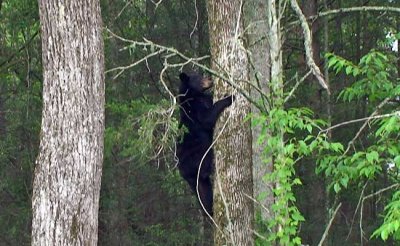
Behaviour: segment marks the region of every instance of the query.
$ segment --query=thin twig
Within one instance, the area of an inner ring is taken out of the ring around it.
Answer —
[[[394,184],[390,186],[383,188],[375,192],[364,197],[363,200],[365,200],[369,199],[373,197],[389,190],[392,189],[399,187],[400,187],[400,184],[396,183],[398,184]]]
[[[379,6],[361,6],[357,7],[351,7],[347,8],[335,9],[324,11],[318,12],[318,14],[307,17],[307,20],[314,21],[318,18],[325,17],[332,15],[345,13],[358,12],[370,12],[368,11],[375,12],[393,12],[397,14],[400,14],[400,8],[395,7]],[[287,24],[287,26],[291,26],[299,23],[299,21],[297,20]]]
[[[6,64],[10,62],[16,55],[27,47],[36,37],[39,33],[39,30],[36,31],[36,32],[32,34],[32,35],[29,39],[29,40],[24,43],[20,48],[7,59],[0,64],[0,68],[1,67]]]
[[[307,77],[312,73],[312,70],[309,70],[301,79],[297,81],[295,85],[286,97],[284,101],[285,104],[292,96],[300,84],[304,82]]]
[[[360,195],[359,200],[357,204],[357,206],[352,219],[350,229],[348,234],[346,238],[346,240],[350,237],[352,230],[355,220],[355,219],[357,212],[360,207],[363,200],[365,190],[368,184],[368,180],[363,187],[363,188]]]
[[[133,4],[133,1],[131,0],[132,1],[128,1],[125,5],[120,11],[114,19],[115,20],[117,20],[122,14],[127,7],[131,4]]]
[[[320,12],[315,16],[311,16],[310,18],[324,17],[330,15],[343,13],[356,12],[370,11],[389,12],[394,12],[400,14],[400,8],[395,7],[379,6],[362,6],[358,7],[354,7],[337,9]]]
[[[356,134],[354,138],[349,142],[345,151],[344,150],[343,156],[345,156],[350,149],[350,148],[358,137],[359,137],[361,133],[368,124],[369,124],[370,120],[366,120],[362,126],[361,126],[359,130]],[[381,108],[391,99],[389,98],[387,98],[381,102],[377,107],[373,113],[372,113],[370,117],[375,117],[378,113]]]
[[[319,132],[322,133],[327,132],[331,130],[342,126],[359,122],[367,120],[369,121],[373,119],[378,119],[390,117],[395,116],[400,116],[400,111],[395,111],[395,112],[387,114],[372,116],[356,119],[340,123],[322,130]]]
[[[242,95],[251,103],[256,107],[262,111],[263,107],[251,97],[247,91],[239,86],[234,80],[231,76],[227,77],[217,71],[210,68],[205,65],[201,64],[200,61],[206,58],[209,58],[209,56],[205,56],[196,58],[192,58],[188,57],[174,48],[167,47],[154,43],[151,41],[144,38],[144,42],[130,40],[122,37],[114,33],[107,28],[104,29],[114,37],[124,42],[130,43],[132,46],[136,46],[136,45],[160,50],[169,54],[175,55],[179,57],[186,62],[172,65],[173,64],[169,64],[170,67],[175,67],[182,66],[182,64],[186,64],[191,63],[212,75],[221,79],[230,85]],[[126,67],[121,67],[120,68],[110,69],[112,70],[123,69]],[[146,59],[141,59],[140,62],[146,61]],[[129,69],[133,66],[129,65]],[[149,56],[154,54],[152,52]],[[110,73],[110,70],[106,71]],[[138,63],[134,64],[137,65]]]
[[[318,245],[318,246],[322,246],[323,243],[328,235],[329,230],[331,227],[333,221],[342,204],[341,202],[337,207],[332,215],[332,216],[328,224]]]
[[[114,72],[112,71],[121,70],[112,78],[114,79],[118,78],[125,70],[132,68],[145,61],[146,61],[152,57],[160,54],[165,50],[160,49],[160,50],[154,52],[150,54],[149,54],[141,59],[127,66],[116,67],[108,70],[104,73]]]
[[[362,222],[363,222],[363,209],[365,200],[369,199],[382,193],[395,188],[400,187],[400,184],[393,184],[393,185],[383,188],[375,192],[364,197],[363,198],[361,203],[360,214],[359,229],[360,227],[360,244],[363,245],[363,242],[364,234]]]

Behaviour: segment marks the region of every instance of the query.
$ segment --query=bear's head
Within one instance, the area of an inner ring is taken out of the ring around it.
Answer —
[[[197,73],[195,73],[187,74],[183,72],[179,76],[182,83],[186,88],[186,89],[190,89],[200,93],[212,87],[213,85],[211,78],[207,77],[203,77],[203,76]]]

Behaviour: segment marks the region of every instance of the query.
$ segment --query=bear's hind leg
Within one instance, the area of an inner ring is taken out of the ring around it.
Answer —
[[[199,188],[198,186],[199,191],[200,199],[205,209],[210,216],[213,216],[213,193],[211,181],[209,177],[207,178],[203,178],[199,180]]]

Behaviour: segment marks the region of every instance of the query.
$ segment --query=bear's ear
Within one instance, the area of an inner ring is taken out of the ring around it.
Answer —
[[[189,77],[186,73],[182,72],[179,76],[179,77],[181,81],[186,83],[187,82],[189,81]]]

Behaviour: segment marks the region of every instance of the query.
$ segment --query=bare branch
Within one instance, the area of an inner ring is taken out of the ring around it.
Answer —
[[[364,195],[365,190],[368,184],[368,180],[363,187],[360,195],[359,200],[352,219],[350,229],[348,234],[346,238],[346,240],[350,237],[353,227],[355,220],[355,219],[357,212],[359,209],[362,203]]]
[[[173,56],[177,56],[181,58],[185,62],[181,63],[173,64],[164,63],[164,65],[168,64],[168,67],[182,67],[190,63],[198,67],[212,75],[221,79],[230,85],[242,95],[251,103],[256,107],[261,110],[264,108],[257,102],[242,88],[241,89],[231,76],[226,72],[222,74],[217,71],[210,68],[204,65],[199,62],[204,59],[209,58],[209,56],[205,56],[196,58],[192,58],[188,57],[174,48],[167,47],[154,43],[150,40],[144,39],[144,41],[136,41],[127,39],[120,36],[114,33],[107,28],[104,29],[112,36],[124,42],[130,43],[133,46],[140,46],[156,50],[155,52],[148,55],[147,58],[154,56],[157,54],[165,53],[169,54],[165,58],[169,58]],[[125,70],[134,66],[132,65],[137,65],[141,62],[147,61],[146,57],[141,59],[133,64],[124,67],[114,68],[106,72],[117,70]],[[224,75],[224,74],[228,74],[228,76]],[[117,74],[118,76],[121,74]]]
[[[393,185],[386,187],[375,192],[364,197],[362,200],[360,212],[360,219],[359,223],[360,231],[360,245],[363,245],[363,242],[364,234],[362,222],[363,222],[363,213],[364,201],[373,197],[389,190],[392,189],[400,187],[400,184],[393,184]]]
[[[374,119],[378,119],[390,117],[395,116],[400,116],[400,111],[395,111],[395,112],[387,114],[371,116],[357,119],[352,120],[340,123],[322,130],[319,132],[322,133],[327,132],[332,130],[333,129],[346,125],[355,123],[368,120],[369,121]]]
[[[312,71],[310,69],[301,79],[297,81],[295,85],[286,97],[284,101],[285,104],[292,96],[300,84],[304,82],[306,78],[310,75]]]
[[[114,71],[119,70],[119,72],[112,78],[114,79],[118,78],[125,70],[132,68],[154,56],[161,54],[164,50],[160,49],[160,50],[154,52],[133,63],[129,65],[125,66],[117,67],[107,70],[105,73],[113,72]]]
[[[324,17],[330,15],[339,14],[341,13],[358,12],[377,11],[380,12],[394,12],[400,14],[400,8],[383,6],[359,6],[361,7],[356,7],[344,8],[319,12],[318,15],[310,17],[313,18]]]
[[[337,207],[332,215],[332,216],[328,224],[318,245],[318,246],[322,246],[328,234],[329,230],[331,227],[333,221],[342,204],[341,202]]]
[[[371,114],[370,119],[366,120],[362,126],[361,126],[359,130],[356,134],[354,138],[349,142],[347,147],[344,153],[343,152],[343,156],[347,154],[347,153],[350,149],[350,147],[354,144],[355,140],[359,137],[361,133],[364,129],[369,123],[371,119],[376,116],[381,108],[391,99],[389,98],[387,98],[381,102],[377,107],[375,111]]]
[[[394,184],[390,186],[383,188],[375,192],[364,197],[363,200],[366,200],[371,198],[382,193],[395,188],[400,187],[400,184],[396,183],[397,184]]]
[[[7,59],[0,64],[0,68],[1,67],[10,62],[11,62],[14,57],[28,46],[36,37],[39,33],[39,29],[33,34],[32,35],[32,36],[14,53]]]
[[[319,68],[316,64],[313,58],[312,41],[312,37],[310,29],[307,22],[306,18],[302,12],[297,2],[297,0],[290,0],[291,5],[293,10],[294,10],[298,17],[300,21],[302,29],[303,29],[304,40],[304,44],[306,55],[306,60],[307,64],[318,81],[321,86],[327,91],[328,95],[330,95],[330,91],[328,85],[327,85]]]
[[[306,19],[309,20],[314,21],[318,18],[326,17],[332,15],[344,13],[359,12],[392,12],[398,14],[400,13],[400,8],[395,7],[381,6],[361,6],[357,7],[353,7],[345,8],[335,9],[324,11],[319,12],[317,15],[310,16]],[[296,21],[298,20],[288,23],[288,27],[297,24],[299,21]]]

